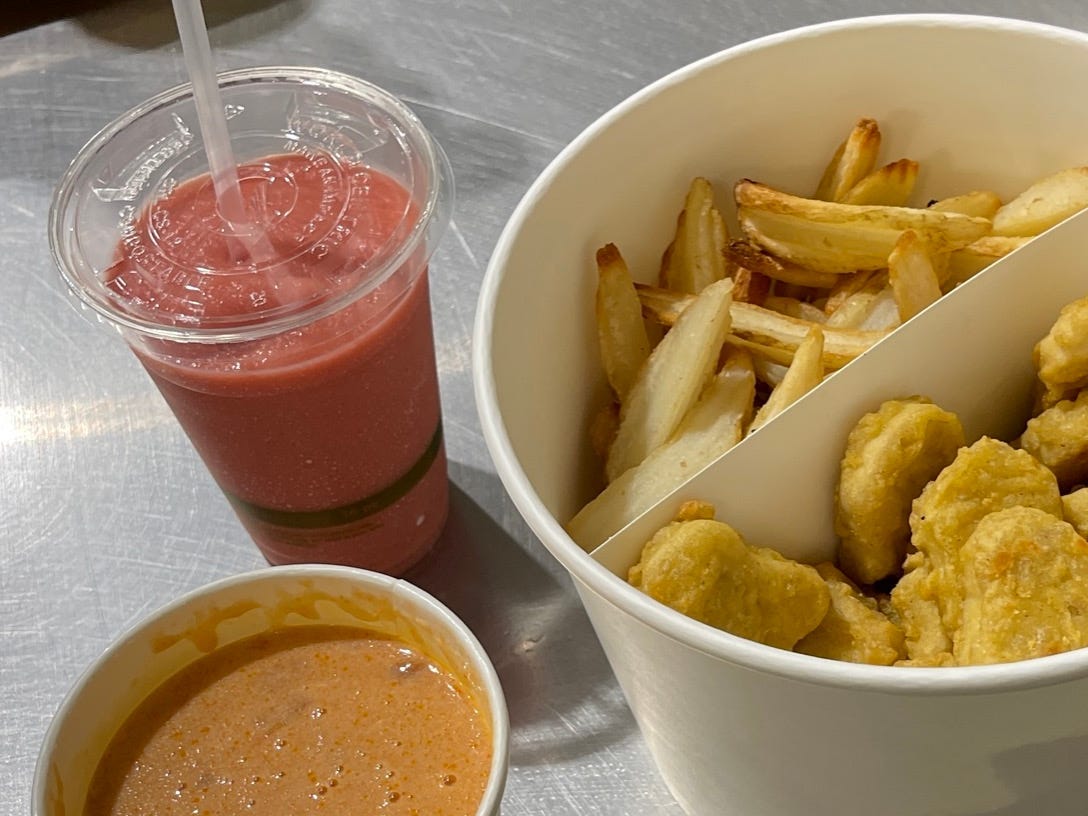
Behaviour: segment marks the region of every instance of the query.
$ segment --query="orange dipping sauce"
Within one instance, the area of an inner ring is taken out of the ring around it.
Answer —
[[[489,722],[455,677],[406,644],[350,627],[300,626],[265,633],[230,644],[191,664],[163,683],[127,718],[102,757],[88,792],[83,816],[282,814],[414,814],[432,816],[471,816],[476,813],[487,782],[492,752]]]

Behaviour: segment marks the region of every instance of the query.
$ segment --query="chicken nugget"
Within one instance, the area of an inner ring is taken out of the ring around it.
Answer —
[[[1062,400],[1029,421],[1021,439],[1021,447],[1041,462],[1055,474],[1061,489],[1065,490],[1088,482],[1088,391],[1082,391],[1075,400]]]
[[[1040,407],[1044,409],[1053,406],[1062,400],[1074,398],[1077,392],[1088,384],[1088,296],[1072,302],[1062,308],[1057,319],[1046,336],[1035,345],[1034,354],[1035,367],[1043,389],[1040,398]]]
[[[1088,543],[1066,522],[1036,508],[1015,507],[990,514],[980,521],[962,548],[963,578],[962,622],[953,636],[953,654],[958,665],[990,664],[1043,656],[1088,646]]]
[[[959,625],[962,600],[959,552],[979,521],[990,513],[1015,506],[1035,507],[1060,519],[1063,507],[1055,476],[1028,453],[985,436],[971,446],[960,450],[955,459],[927,486],[913,504],[910,519],[913,546],[917,549],[904,562],[905,573],[892,592],[892,602],[904,629],[909,659],[918,665],[941,665],[952,661],[952,634]]]
[[[657,532],[645,546],[639,562],[629,570],[629,582],[653,598],[688,616],[736,635],[788,650],[818,625],[827,612],[830,600],[827,584],[812,567],[789,560],[773,550],[751,547],[728,525],[711,519],[674,521]]]
[[[1082,537],[1088,538],[1088,487],[1083,487],[1072,492],[1062,496],[1063,518],[1074,527]]]
[[[830,594],[830,606],[823,620],[814,631],[802,638],[793,649],[797,652],[830,659],[879,665],[891,665],[906,656],[903,632],[880,611],[876,600],[864,596],[846,575],[829,563],[816,566],[817,571],[827,582]]]
[[[887,401],[877,410],[862,417],[849,435],[841,466],[841,473],[835,496],[835,529],[840,538],[839,567],[853,579],[864,585],[900,573],[910,540],[909,520],[912,502],[938,473],[954,459],[959,448],[965,444],[963,428],[957,416],[920,397]]]

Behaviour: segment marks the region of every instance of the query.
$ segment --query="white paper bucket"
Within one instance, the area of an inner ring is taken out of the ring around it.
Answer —
[[[746,176],[802,195],[814,189],[829,156],[858,117],[876,118],[885,136],[882,159],[915,158],[923,169],[917,188],[926,199],[989,188],[1008,199],[1045,174],[1087,161],[1088,107],[1079,100],[1088,70],[1088,35],[1025,22],[949,15],[909,15],[848,20],[770,36],[701,60],[655,83],[606,114],[565,149],[527,193],[498,241],[481,294],[475,337],[476,392],[484,433],[501,479],[534,532],[571,575],[663,778],[688,813],[751,816],[944,816],[1084,813],[1088,799],[1088,704],[1088,650],[1001,666],[937,669],[857,666],[770,649],[693,622],[647,598],[582,551],[561,527],[593,493],[595,460],[587,442],[590,418],[606,394],[593,321],[594,250],[610,241],[619,246],[637,279],[652,281],[688,184],[696,174],[711,179],[724,206],[733,182]],[[1028,319],[1013,303],[991,316],[1029,348],[1038,338],[1038,310]],[[790,422],[818,434],[827,421],[827,400],[801,401],[790,410]],[[1040,280],[1024,280],[1021,298],[1054,297]],[[789,512],[771,492],[754,506],[767,515]],[[905,381],[886,397],[915,393]]]

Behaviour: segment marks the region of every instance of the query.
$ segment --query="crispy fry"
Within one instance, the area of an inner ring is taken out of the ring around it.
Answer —
[[[992,220],[1002,204],[1000,197],[994,191],[973,191],[967,193],[950,197],[937,201],[930,205],[929,209],[942,212],[953,212],[971,216],[986,218]]]
[[[786,348],[761,344],[730,334],[726,339],[727,346],[748,351],[753,355],[753,359],[757,366],[757,378],[759,373],[758,364],[762,361],[786,367],[792,362],[794,355],[794,350]],[[760,378],[766,383],[766,379]]]
[[[751,424],[749,432],[756,430],[782,411],[818,384],[824,376],[824,370],[822,362],[824,339],[823,331],[817,326],[813,326],[798,348],[793,360],[778,386],[775,387],[766,403],[760,408]]]
[[[725,277],[726,267],[722,251],[728,238],[723,218],[714,207],[712,186],[705,178],[697,177],[691,182],[683,209],[678,217],[676,235],[663,260],[662,278],[667,288],[686,293],[698,293],[709,284]]]
[[[709,285],[697,296],[691,296],[691,302],[647,359],[621,407],[620,427],[610,450],[606,466],[606,477],[611,481],[628,469],[640,463],[648,454],[671,436],[713,372],[725,337],[730,330],[732,280],[725,279]]]
[[[1031,238],[1021,237],[985,236],[960,249],[948,254],[948,262],[941,279],[942,290],[947,292],[969,279],[986,267],[1028,242]]]
[[[736,266],[747,269],[777,281],[820,289],[828,289],[836,285],[841,276],[833,273],[819,272],[796,265],[767,254],[749,241],[742,239],[736,239],[729,242],[724,251],[726,258]]]
[[[753,356],[753,362],[756,379],[773,389],[779,386],[788,371],[792,359],[781,362],[776,362],[769,358],[762,358]]]
[[[594,415],[590,424],[589,434],[590,442],[595,454],[603,461],[606,459],[619,425],[619,405],[612,400],[602,405]]]
[[[826,322],[827,316],[822,310],[807,302],[794,297],[772,295],[767,297],[761,305],[766,308],[794,318],[814,323],[822,324]]]
[[[732,332],[743,339],[752,340],[763,345],[795,351],[815,324],[793,318],[751,304],[734,302],[730,309],[732,317]],[[887,331],[866,331],[825,328],[823,364],[829,369],[837,369],[858,356],[886,335]],[[693,301],[693,297],[641,284],[636,284],[644,314],[650,319],[667,326],[673,325],[688,305]]]
[[[664,288],[636,283],[635,287],[638,294],[644,317],[662,326],[669,327],[675,325],[680,315],[690,304],[694,300],[693,296],[674,292]]]
[[[742,180],[733,188],[738,207],[738,219],[745,234],[758,245],[775,255],[820,271],[840,273],[883,268],[903,230],[913,229],[936,252],[950,251],[967,245],[990,231],[990,222],[985,219],[927,209],[840,204],[800,198],[748,180]]]
[[[849,204],[895,206],[905,206],[911,197],[919,172],[919,166],[917,162],[907,159],[900,159],[874,171],[863,178],[841,197],[834,200]]]
[[[993,234],[1000,236],[1035,236],[1088,206],[1088,167],[1076,167],[1063,170],[1037,181],[1015,198],[1000,208],[993,218]]]
[[[905,322],[941,297],[941,292],[929,253],[925,244],[913,230],[907,230],[900,237],[888,260],[889,270],[889,282],[895,297],[900,320]]]
[[[763,305],[771,289],[771,279],[762,274],[743,267],[737,267],[734,276],[734,301],[739,302],[745,302]]]
[[[882,138],[877,121],[863,117],[856,123],[847,137],[837,149],[825,170],[813,198],[828,201],[838,201],[852,188],[873,170],[879,153]]]
[[[891,297],[891,291],[886,270],[861,272],[844,277],[843,284],[832,291],[825,306],[825,312],[829,313],[825,324],[830,327],[842,329],[859,329],[870,321],[870,317],[875,310],[881,307],[881,300]],[[898,313],[896,312],[894,321],[881,320],[876,328],[887,329],[898,325]]]
[[[863,290],[854,293],[841,300],[834,312],[827,316],[824,322],[826,326],[838,329],[853,329],[861,325],[868,315],[879,292]]]
[[[872,270],[868,270],[840,276],[829,294],[824,306],[825,311],[829,316],[839,309],[843,302],[858,292],[867,291],[874,294],[884,287],[887,282],[886,274],[882,271]]]
[[[571,537],[585,549],[591,551],[666,495],[741,440],[753,409],[754,381],[751,357],[746,352],[734,351],[728,357],[721,371],[716,375],[684,418],[675,435],[648,455],[642,463],[625,471],[573,518],[566,527]]]
[[[899,309],[892,286],[886,286],[876,294],[868,304],[866,312],[854,328],[860,331],[875,331],[888,332],[897,327],[901,324]]]
[[[596,315],[599,346],[605,374],[617,397],[623,401],[650,352],[650,345],[637,296],[629,270],[615,245],[610,243],[597,251],[598,283],[596,295]]]

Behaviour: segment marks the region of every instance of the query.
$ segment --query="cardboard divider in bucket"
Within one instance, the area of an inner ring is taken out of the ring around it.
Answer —
[[[823,382],[592,552],[592,557],[621,578],[636,561],[646,540],[672,519],[683,500],[696,499],[714,504],[717,514],[751,543],[772,548],[791,558],[812,563],[835,560],[837,543],[833,517],[833,498],[847,437],[859,418],[886,400],[921,395],[959,416],[969,443],[984,435],[1007,441],[1017,438],[1030,414],[1036,376],[1031,354],[1066,304],[1088,294],[1088,213],[1081,213],[1036,238],[949,293]]]

